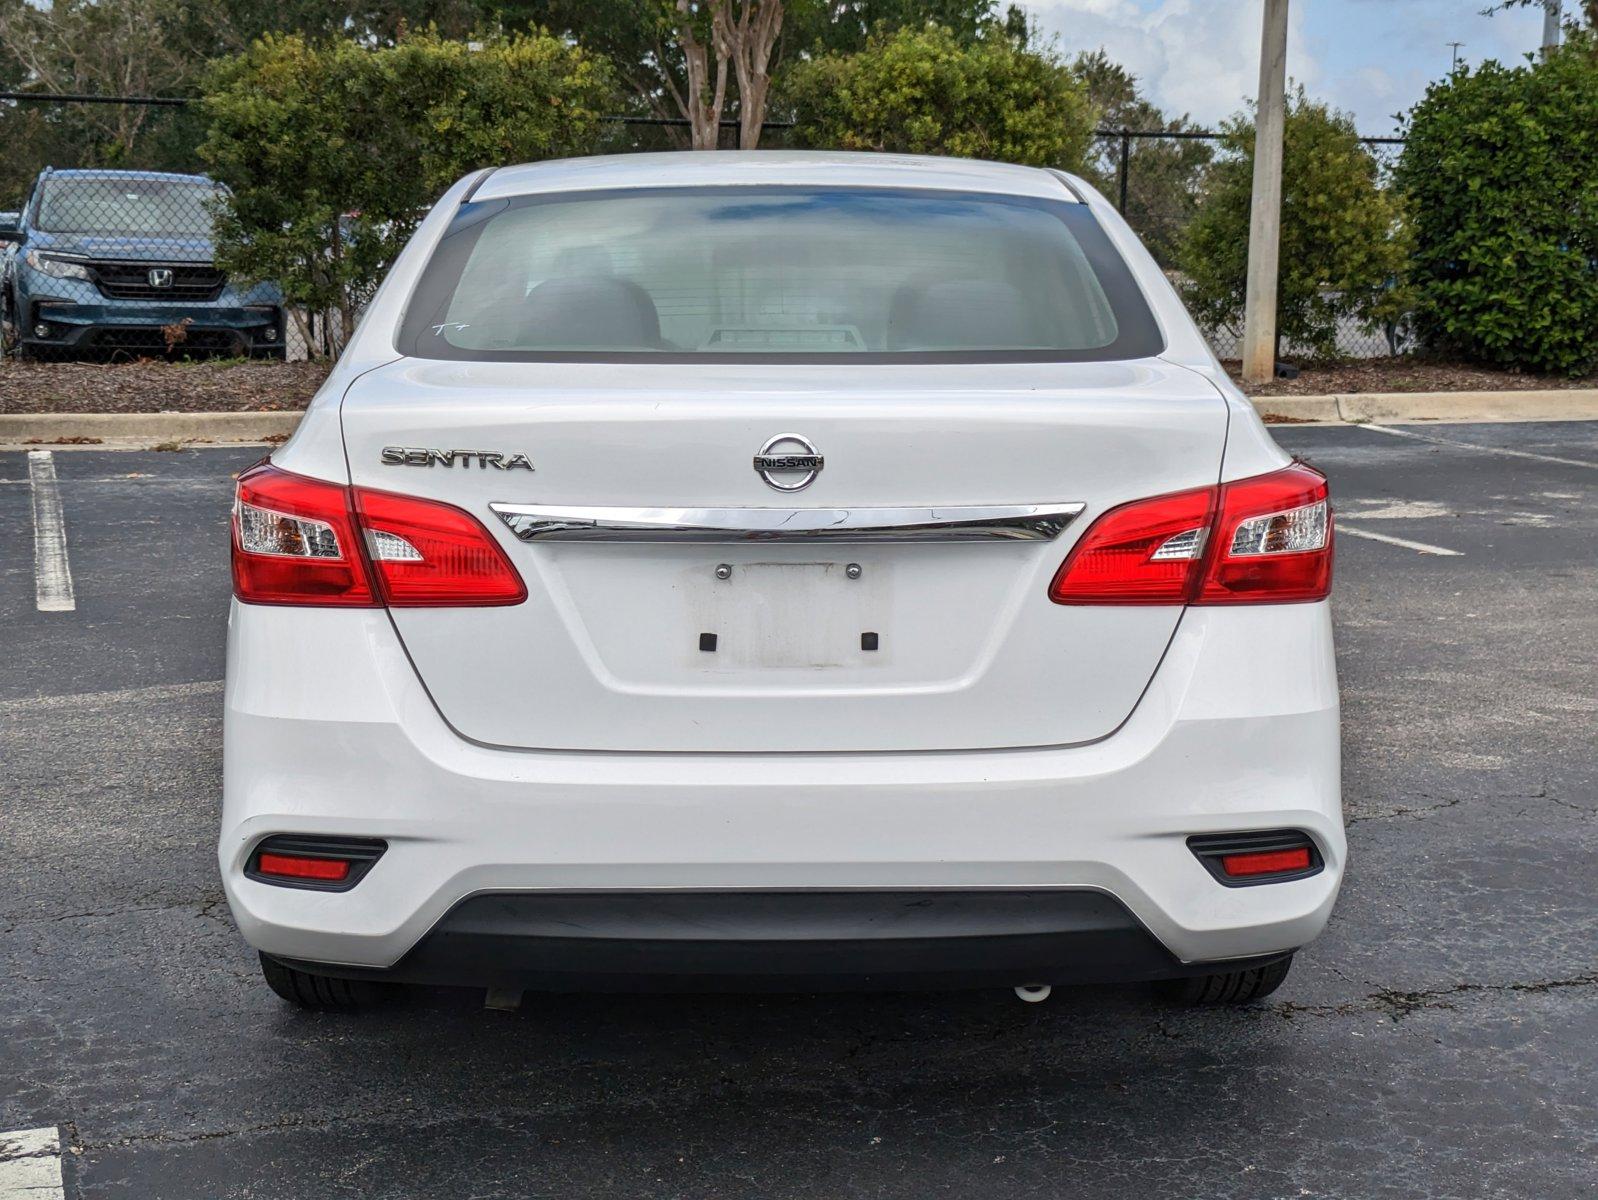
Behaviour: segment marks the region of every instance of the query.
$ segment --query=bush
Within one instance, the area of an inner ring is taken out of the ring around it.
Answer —
[[[1433,345],[1486,364],[1540,372],[1582,374],[1598,362],[1598,53],[1590,35],[1582,35],[1538,65],[1509,68],[1490,61],[1473,72],[1462,69],[1432,87],[1412,113],[1397,180],[1407,193],[1415,235],[1412,277],[1418,332]]]
[[[377,50],[346,40],[314,44],[297,35],[267,36],[212,70],[204,103],[210,129],[199,153],[231,191],[217,216],[217,260],[224,268],[245,278],[278,280],[292,306],[337,314],[343,332],[439,192],[473,168],[586,152],[598,142],[601,117],[613,103],[610,75],[603,61],[549,35],[520,36],[486,42],[479,50],[426,33]]]
[[[1335,356],[1338,321],[1351,316],[1369,326],[1397,317],[1403,305],[1395,286],[1408,252],[1397,198],[1380,184],[1378,165],[1359,140],[1351,117],[1306,99],[1301,89],[1290,100],[1286,114],[1277,324],[1279,337],[1305,347],[1318,357]],[[1185,300],[1202,325],[1239,325],[1244,311],[1254,155],[1253,118],[1240,113],[1223,124],[1222,153],[1205,174],[1205,198],[1187,230],[1180,254]]]
[[[1079,170],[1091,136],[1093,115],[1083,88],[1067,66],[1046,55],[1023,49],[997,28],[976,41],[962,42],[948,29],[932,26],[874,36],[861,54],[828,54],[788,69],[783,96],[795,113],[794,144],[807,147],[950,155]]]

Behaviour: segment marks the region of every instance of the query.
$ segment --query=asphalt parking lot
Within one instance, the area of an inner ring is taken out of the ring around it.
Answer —
[[[223,903],[212,852],[221,785],[220,723],[229,477],[260,451],[0,453],[0,1128],[0,1200],[50,1200],[57,1144],[66,1197],[180,1200],[232,1197],[1366,1197],[1588,1197],[1598,1194],[1598,423],[1277,429],[1280,440],[1330,473],[1341,526],[1335,606],[1345,707],[1345,792],[1352,865],[1334,922],[1274,997],[1246,1011],[1188,1011],[1159,1005],[1140,989],[1063,990],[1036,1007],[1003,993],[755,997],[533,997],[514,1015],[483,1010],[479,993],[430,992],[357,1019],[297,1013],[268,993]],[[34,558],[46,462],[58,478],[67,595],[52,541]]]

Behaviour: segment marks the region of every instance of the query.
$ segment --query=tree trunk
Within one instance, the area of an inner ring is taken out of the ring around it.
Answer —
[[[728,55],[726,41],[720,36],[716,17],[713,13],[710,46],[701,41],[694,26],[691,0],[677,0],[677,28],[683,51],[687,75],[686,95],[678,98],[690,125],[691,143],[694,150],[716,150],[719,145],[720,121],[725,102]],[[727,0],[711,0],[718,7]]]
[[[713,24],[718,40],[728,48],[738,84],[740,132],[740,148],[757,149],[765,117],[770,85],[769,67],[772,51],[782,27],[784,16],[783,0],[714,0]]]

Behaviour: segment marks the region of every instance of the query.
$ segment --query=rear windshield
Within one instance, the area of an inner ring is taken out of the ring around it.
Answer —
[[[571,193],[465,204],[423,273],[400,332],[399,352],[423,358],[483,360],[683,360],[1080,361],[1146,357],[1164,348],[1158,328],[1128,269],[1084,205],[1026,198],[919,190],[738,187]]]
[[[46,232],[111,235],[212,237],[211,203],[218,194],[216,185],[197,181],[147,179],[83,178],[50,180],[43,188],[37,218],[38,227]]]

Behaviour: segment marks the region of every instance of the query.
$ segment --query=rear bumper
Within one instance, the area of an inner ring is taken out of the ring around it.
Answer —
[[[394,967],[356,972],[362,977],[400,982],[564,991],[635,990],[751,990],[829,987],[940,987],[1156,980],[1203,970],[1180,963],[1116,899],[1097,892],[1070,890],[929,890],[925,891],[746,891],[490,893],[460,901]],[[322,964],[291,960],[290,965],[315,973]]]
[[[662,905],[680,891],[1096,893],[1114,899],[1175,963],[1196,964],[1282,954],[1308,942],[1322,930],[1339,890],[1345,856],[1340,799],[1337,691],[1326,604],[1190,610],[1138,708],[1114,736],[1088,745],[985,752],[850,754],[642,754],[509,751],[466,743],[442,722],[382,611],[233,607],[225,721],[225,789],[219,860],[232,911],[249,943],[275,957],[334,968],[387,969],[401,965],[467,899],[484,894],[643,893]],[[282,833],[381,838],[390,848],[358,886],[342,894],[284,888],[244,877],[244,863],[260,838]],[[1186,846],[1193,835],[1282,828],[1305,830],[1316,843],[1326,868],[1310,878],[1242,889],[1221,886]],[[671,965],[650,953],[650,974]]]

